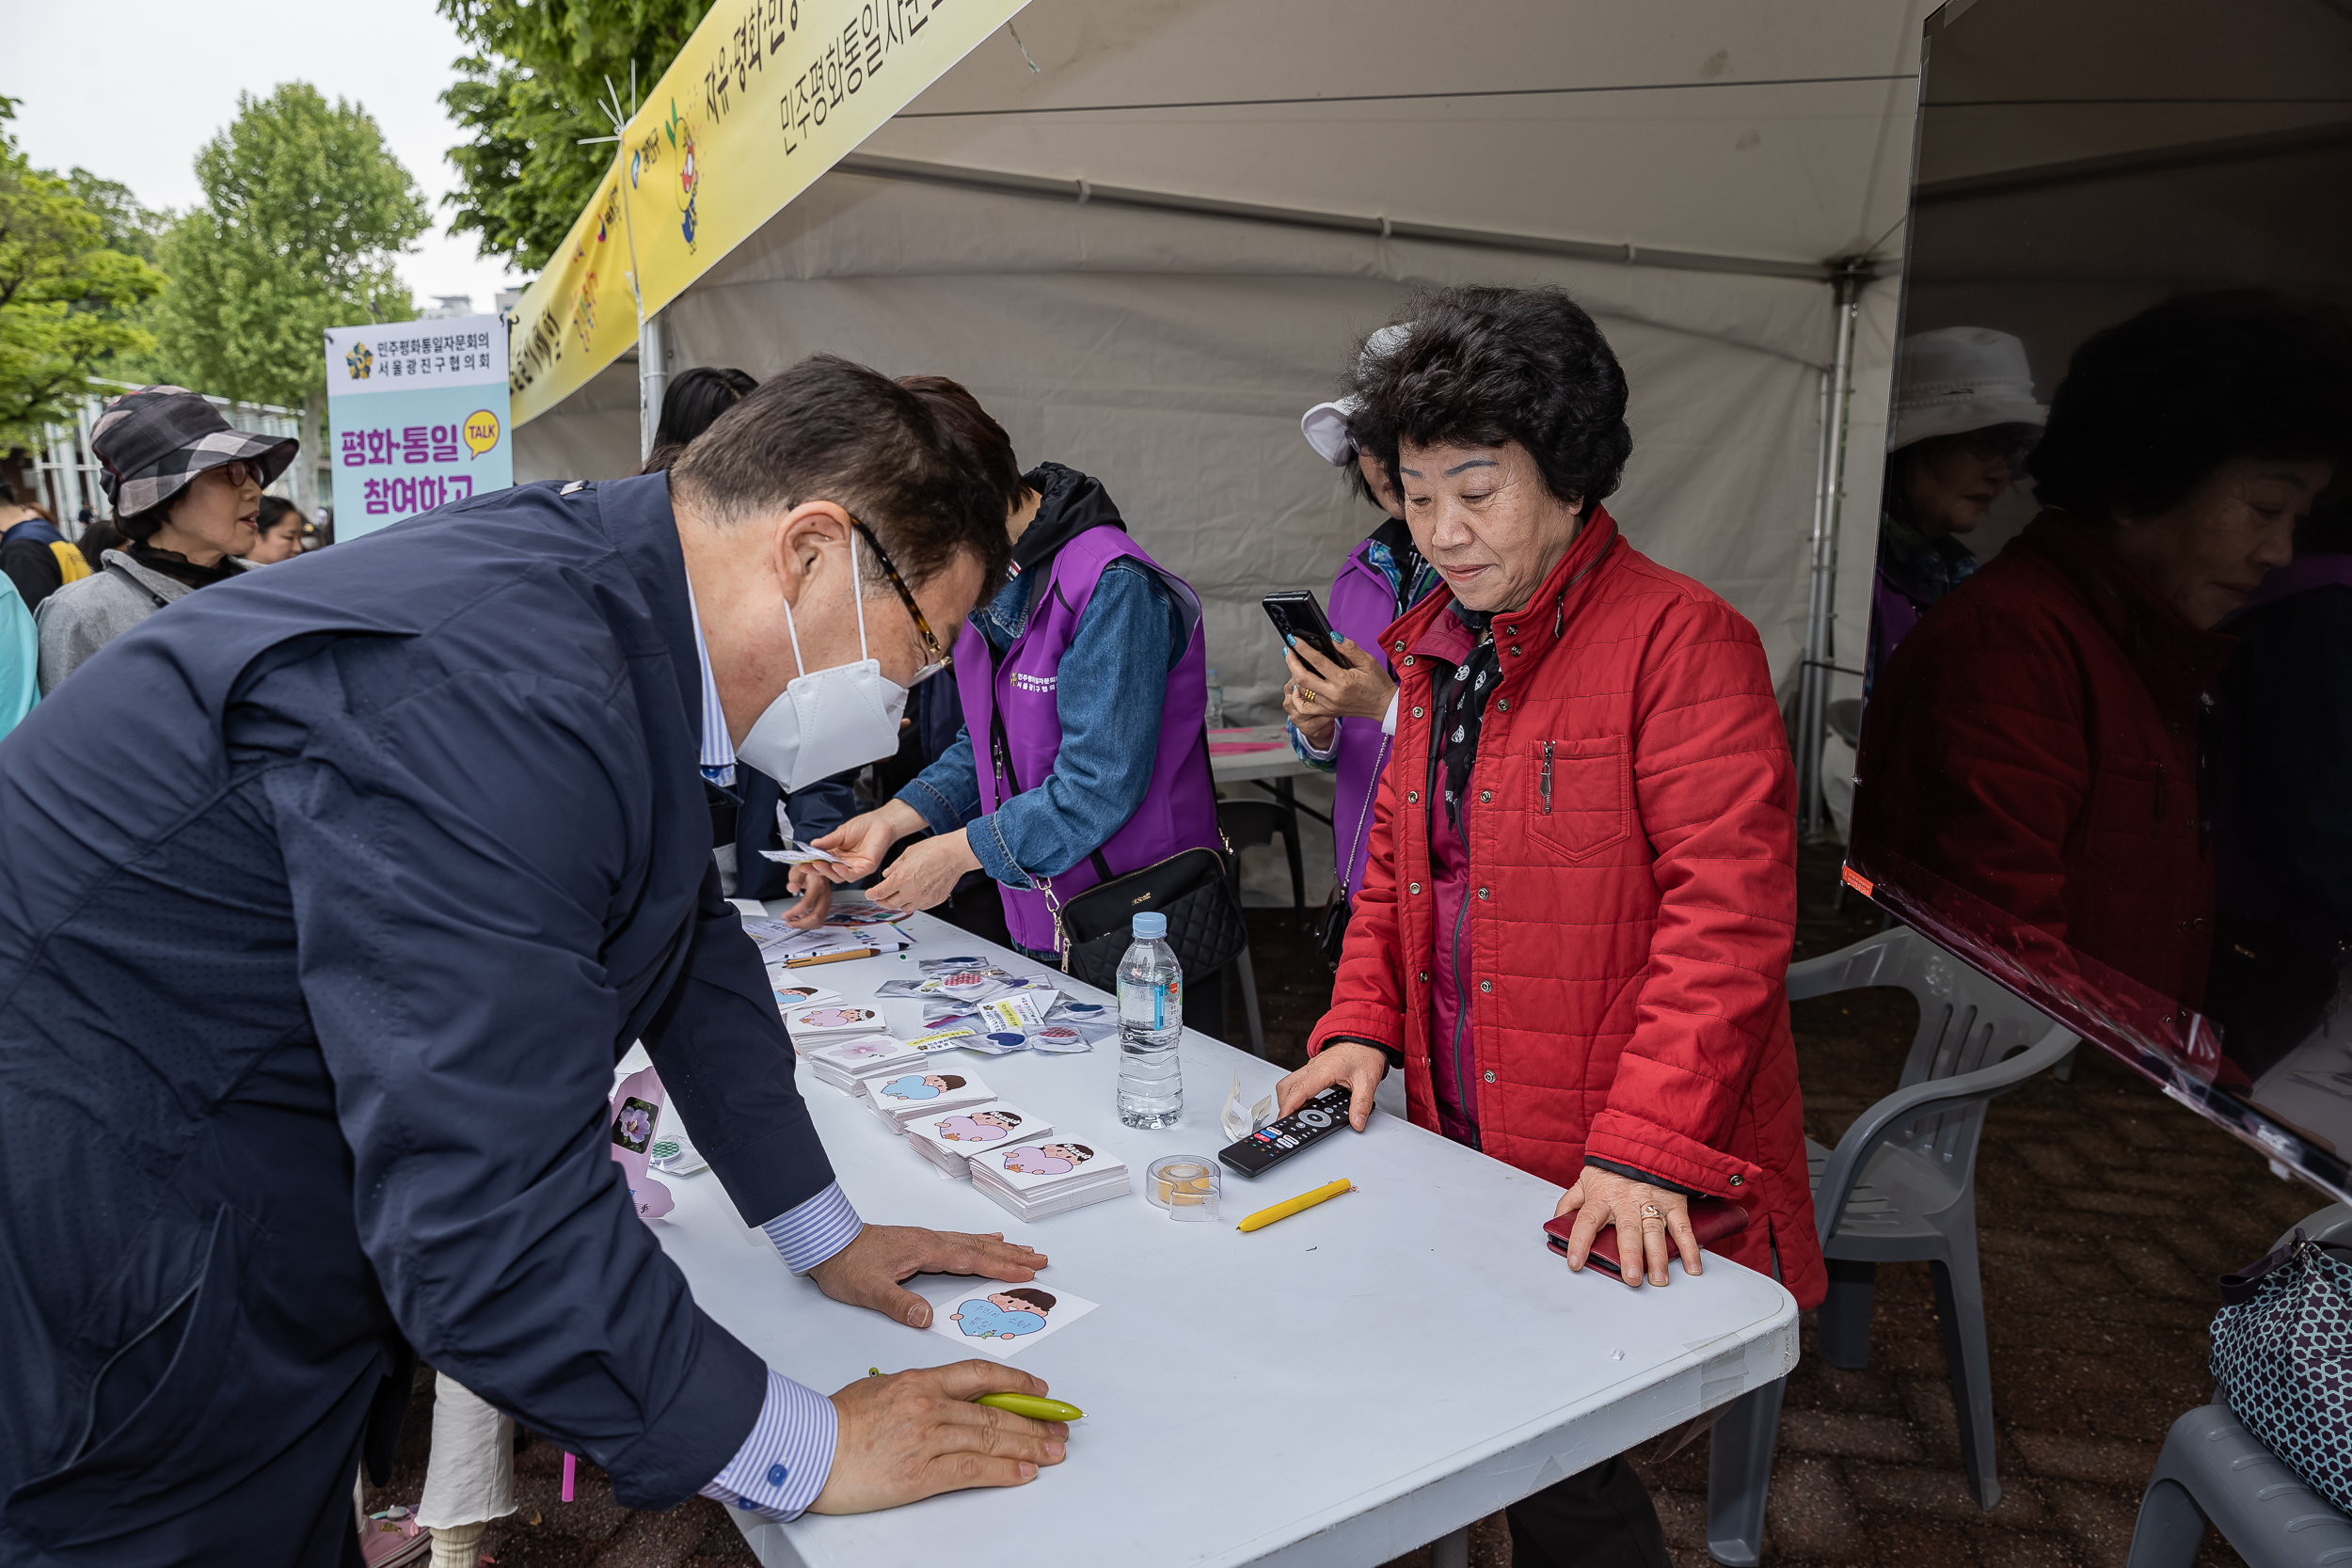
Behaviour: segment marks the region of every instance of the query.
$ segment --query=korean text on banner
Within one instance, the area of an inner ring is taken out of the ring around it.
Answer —
[[[328,329],[326,340],[336,538],[341,543],[405,518],[513,484],[509,399],[503,372],[509,359],[505,321],[498,314]]]
[[[628,126],[593,202],[516,308],[510,384],[517,424],[554,406],[636,342],[641,320],[651,316],[1022,8],[1024,0],[720,0],[708,12]]]

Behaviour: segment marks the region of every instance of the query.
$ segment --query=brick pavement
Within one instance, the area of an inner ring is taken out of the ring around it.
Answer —
[[[2096,1568],[2122,1562],[2141,1487],[2170,1419],[2210,1397],[2205,1330],[2217,1305],[2213,1276],[2265,1251],[2277,1234],[2322,1203],[2313,1192],[2272,1178],[2262,1159],[2104,1058],[2084,1053],[2072,1085],[2042,1077],[1994,1104],[1979,1152],[1979,1209],[2003,1500],[1988,1514],[1966,1493],[1927,1266],[1882,1266],[1867,1370],[1839,1371],[1817,1356],[1811,1313],[1803,1325],[1804,1358],[1790,1381],[1767,1518],[1767,1563],[1972,1568]],[[661,1515],[618,1509],[600,1472],[583,1465],[575,1503],[556,1501],[559,1451],[542,1440],[519,1463],[525,1503],[485,1543],[501,1568],[735,1568],[754,1561],[717,1505],[698,1500]],[[1895,1081],[1916,1020],[1907,994],[1876,990],[1800,1004],[1794,1012],[1810,1134],[1827,1144]],[[1269,1050],[1295,1062],[1327,996],[1327,975],[1287,910],[1251,911]],[[1634,1456],[1657,1500],[1678,1567],[1704,1565],[1705,1444],[1663,1463]],[[1828,909],[1835,860],[1808,856],[1799,956],[1827,952],[1877,929],[1876,913],[1856,903],[1838,915]],[[370,1502],[415,1501],[421,1485],[430,1392],[421,1380],[394,1478]],[[1473,1528],[1474,1568],[1505,1568],[1511,1554],[1499,1516]],[[2200,1565],[2235,1563],[2227,1547],[2209,1535]],[[1391,1568],[1422,1568],[1425,1549]]]

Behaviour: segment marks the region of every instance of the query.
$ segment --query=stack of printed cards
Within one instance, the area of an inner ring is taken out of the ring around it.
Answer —
[[[818,1078],[846,1093],[863,1096],[866,1080],[880,1075],[926,1070],[930,1053],[887,1036],[871,1035],[813,1045],[804,1052],[806,1061]]]
[[[1052,1132],[1047,1119],[999,1100],[944,1116],[924,1116],[906,1123],[908,1141],[945,1175],[962,1180],[971,1174],[969,1162],[974,1155],[1015,1144],[1041,1141]]]
[[[823,1044],[887,1031],[888,1026],[882,1013],[876,1008],[837,1001],[828,1004],[787,1008],[782,1016],[797,1048],[807,1053]]]
[[[993,1091],[974,1072],[947,1069],[947,1064],[923,1059],[900,1069],[871,1074],[863,1079],[862,1090],[874,1111],[897,1132],[913,1121],[930,1115],[985,1104],[994,1099]]]
[[[803,983],[791,976],[791,972],[779,966],[771,966],[768,971],[770,985],[781,1016],[787,1016],[795,1010],[837,1005],[845,1000],[841,993],[818,985]]]
[[[1118,1156],[1089,1143],[1070,1138],[1044,1140],[1023,1137],[1018,1146],[972,1155],[968,1163],[974,1188],[1025,1221],[1126,1195],[1131,1190],[1128,1167]]]

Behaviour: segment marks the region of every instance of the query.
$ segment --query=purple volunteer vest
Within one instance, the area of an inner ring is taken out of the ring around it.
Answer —
[[[1105,526],[1083,531],[1056,553],[1045,580],[1035,587],[1024,629],[999,661],[978,629],[967,621],[954,650],[954,671],[974,753],[982,814],[994,811],[1012,796],[1041,784],[1053,769],[1061,740],[1057,696],[1062,660],[1104,569],[1117,559],[1136,560],[1152,570],[1187,606],[1192,626],[1183,655],[1169,673],[1160,696],[1161,722],[1151,782],[1141,804],[1099,849],[1114,876],[1136,871],[1188,848],[1220,845],[1202,726],[1206,708],[1205,647],[1197,594],[1116,528]],[[1042,892],[999,886],[1013,941],[1034,951],[1057,948],[1052,908]],[[1090,857],[1048,878],[1055,898],[1064,901],[1100,881]],[[994,716],[1001,714],[1010,778],[999,778],[993,742]]]
[[[1370,832],[1377,784],[1391,749],[1377,719],[1351,717],[1339,720],[1335,751],[1333,827],[1335,868],[1351,900],[1359,895],[1370,851]],[[1332,584],[1327,614],[1333,628],[1359,647],[1372,651],[1384,673],[1395,676],[1380,637],[1395,617],[1395,592],[1386,576],[1363,559],[1366,544],[1357,545]]]

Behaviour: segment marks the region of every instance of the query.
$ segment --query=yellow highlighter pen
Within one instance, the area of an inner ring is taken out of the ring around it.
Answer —
[[[1239,1222],[1237,1228],[1245,1232],[1256,1230],[1354,1189],[1349,1179],[1340,1179],[1326,1185],[1253,1213]]]

